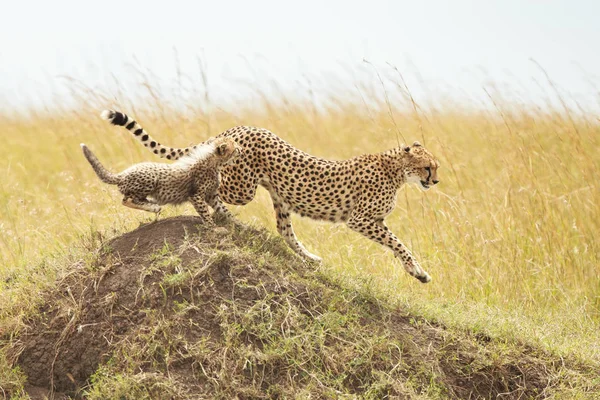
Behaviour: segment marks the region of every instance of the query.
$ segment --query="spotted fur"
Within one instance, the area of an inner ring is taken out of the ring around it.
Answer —
[[[424,283],[431,280],[430,276],[419,264],[408,249],[385,225],[384,219],[394,208],[398,189],[406,182],[414,182],[424,190],[438,183],[437,172],[439,161],[417,141],[411,146],[401,146],[381,153],[362,155],[344,161],[331,161],[315,157],[299,150],[266,129],[238,125],[224,132],[216,137],[232,138],[241,147],[241,154],[232,165],[221,168],[222,180],[218,192],[221,199],[228,204],[243,205],[254,199],[257,187],[261,185],[269,191],[274,206],[278,230],[292,249],[306,259],[317,261],[321,259],[310,253],[296,238],[290,218],[292,212],[315,219],[346,223],[351,229],[391,249],[400,260],[408,273]],[[161,157],[176,159],[197,147],[175,148],[164,146],[154,140],[132,119],[120,112],[106,110],[105,115],[113,125],[125,126],[143,144]]]
[[[231,138],[222,137],[216,139],[212,139],[188,152],[186,156],[179,158],[174,164],[158,163],[142,163],[136,164],[117,174],[108,171],[85,144],[80,144],[84,154],[98,176],[103,182],[117,186],[124,196],[123,205],[133,208],[156,213],[158,217],[162,205],[171,204],[179,204],[187,201],[191,202],[206,224],[212,225],[208,204],[218,213],[230,215],[227,209],[221,202],[217,193],[220,178],[219,169],[224,165],[233,161],[240,150]]]

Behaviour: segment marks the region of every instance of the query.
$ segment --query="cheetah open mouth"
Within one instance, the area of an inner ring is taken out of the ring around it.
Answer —
[[[427,190],[431,187],[430,186],[426,181],[422,181],[422,179],[420,182],[423,190]]]

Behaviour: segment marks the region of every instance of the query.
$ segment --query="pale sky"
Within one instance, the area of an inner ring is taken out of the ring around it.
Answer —
[[[116,76],[125,89],[139,90],[138,77],[131,66],[151,71],[160,82],[173,82],[176,76],[174,47],[177,51],[181,69],[199,83],[198,56],[207,66],[209,85],[217,102],[253,87],[259,87],[272,78],[289,91],[307,75],[322,78],[312,81],[316,89],[325,88],[333,77],[351,90],[355,77],[352,71],[369,70],[361,60],[366,59],[383,70],[387,63],[397,66],[411,85],[423,81],[433,93],[447,89],[474,97],[484,97],[482,87],[490,81],[509,82],[523,91],[534,93],[545,79],[531,57],[542,65],[561,89],[592,107],[597,107],[600,69],[600,1],[588,0],[527,0],[469,1],[465,0],[273,1],[99,1],[4,1],[0,6],[0,104],[3,109],[70,101],[64,76],[72,77],[93,88],[107,88]],[[376,79],[373,74],[365,79]]]

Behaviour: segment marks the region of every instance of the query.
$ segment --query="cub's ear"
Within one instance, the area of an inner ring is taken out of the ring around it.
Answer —
[[[410,146],[406,146],[405,148],[404,146],[404,151],[408,153],[410,152]]]
[[[421,142],[415,141],[413,144],[414,147],[420,147],[423,146],[419,143]]]
[[[217,154],[220,156],[222,156],[226,154],[228,149],[228,145],[227,143],[223,143],[217,147]]]

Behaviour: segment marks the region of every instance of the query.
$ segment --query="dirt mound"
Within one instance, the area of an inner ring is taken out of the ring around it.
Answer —
[[[454,331],[396,310],[368,294],[336,284],[293,256],[280,238],[272,238],[265,232],[237,224],[206,231],[195,217],[177,217],[145,225],[105,244],[88,264],[78,263],[47,297],[40,318],[31,322],[31,329],[21,337],[22,349],[17,363],[28,377],[31,393],[52,389],[74,397],[107,398],[268,398],[306,397],[331,398],[346,394],[375,398],[395,397],[404,398],[427,394],[453,398],[543,398],[549,387],[560,383],[549,379],[559,362],[531,349],[507,350],[487,338]]]
[[[199,230],[198,220],[192,217],[181,217],[143,226],[109,242],[90,272],[85,266],[79,266],[58,286],[59,292],[53,294],[42,310],[46,317],[41,326],[32,329],[25,342],[25,348],[18,361],[28,376],[28,383],[38,386],[55,388],[62,391],[80,389],[96,370],[103,357],[108,357],[110,344],[118,337],[125,334],[144,320],[143,308],[156,306],[156,289],[152,277],[145,282],[142,271],[147,268],[152,256],[157,250],[179,246],[187,235],[197,234]],[[149,290],[140,295],[140,290],[147,286]]]

